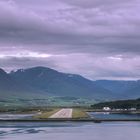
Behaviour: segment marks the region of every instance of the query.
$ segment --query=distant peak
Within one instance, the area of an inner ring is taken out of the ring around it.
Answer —
[[[7,74],[4,70],[0,68],[0,74],[3,73],[3,74]]]
[[[24,72],[26,70],[24,69],[19,69],[15,71],[11,71],[11,73],[20,72]]]
[[[20,73],[31,72],[35,72],[39,74],[39,76],[41,76],[45,73],[48,72],[52,72],[57,73],[59,72],[55,70],[50,68],[41,66],[36,66],[38,67],[33,67],[25,69],[18,69],[17,71],[13,72],[10,73]]]
[[[58,72],[56,70],[46,67],[40,66],[36,66],[38,67],[33,67],[25,70],[35,70],[44,71],[48,70]]]

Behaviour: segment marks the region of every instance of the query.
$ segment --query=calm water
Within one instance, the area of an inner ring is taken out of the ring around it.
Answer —
[[[88,113],[91,117],[101,119],[140,119],[140,114],[112,114],[105,112],[92,112]]]
[[[6,113],[8,114],[4,113],[2,113],[0,114],[0,118],[1,120],[14,119],[31,119],[35,114],[36,113],[32,114],[14,114]]]
[[[3,140],[133,140],[140,140],[140,123],[138,122],[128,122],[106,123],[98,123],[100,124],[94,123],[72,123],[68,122],[70,123],[1,123],[0,126],[0,139]]]

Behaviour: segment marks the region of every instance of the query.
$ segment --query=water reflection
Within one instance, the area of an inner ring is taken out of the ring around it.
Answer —
[[[91,112],[87,113],[89,114],[91,118],[104,119],[140,119],[140,114],[114,114],[107,112]]]
[[[0,114],[0,119],[2,120],[15,119],[28,119],[32,118],[35,114],[36,113],[32,114],[12,114],[6,113],[8,114],[4,113],[6,114]]]
[[[123,123],[119,122],[115,123],[102,123],[98,124],[92,123],[72,123],[68,122],[70,123],[1,123],[0,126],[0,139],[5,140],[18,140],[16,139],[25,140],[52,140],[101,140],[130,140],[134,139],[135,140],[139,140],[140,136],[140,123],[138,122],[128,122]]]

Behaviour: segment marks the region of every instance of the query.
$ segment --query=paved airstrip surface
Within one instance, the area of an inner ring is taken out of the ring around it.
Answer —
[[[70,108],[66,108],[68,109],[62,109],[51,116],[48,118],[72,118],[72,109]]]

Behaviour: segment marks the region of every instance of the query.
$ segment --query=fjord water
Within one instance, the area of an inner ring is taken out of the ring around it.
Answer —
[[[0,123],[0,139],[3,140],[52,140],[133,140],[139,140],[140,138],[140,123],[138,122],[120,122],[114,123],[116,122],[106,123],[76,123],[68,122],[66,123]]]
[[[36,116],[36,113],[28,114],[19,114],[5,113],[0,113],[0,120],[6,120],[10,119],[14,120],[21,119],[31,119],[35,114]]]
[[[116,114],[118,113],[113,114],[108,112],[90,112],[88,113],[91,118],[102,119],[118,119],[116,120],[123,119],[140,119],[140,114],[122,114],[124,113]]]

